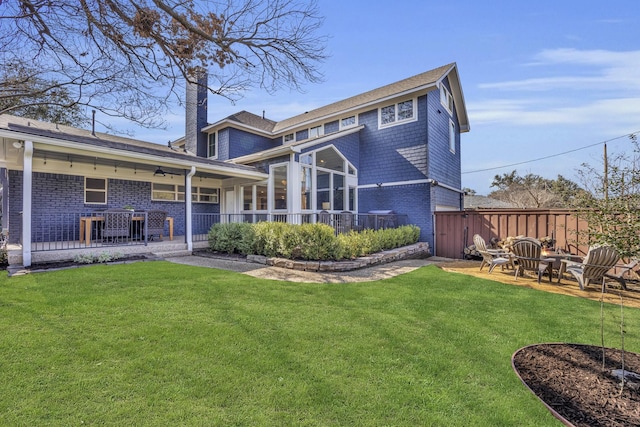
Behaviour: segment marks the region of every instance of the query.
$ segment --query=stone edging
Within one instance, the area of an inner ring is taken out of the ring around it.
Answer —
[[[429,244],[425,242],[419,242],[415,244],[381,252],[347,261],[305,261],[271,257],[271,258],[259,255],[248,255],[245,261],[271,266],[302,271],[325,272],[341,272],[354,270],[405,259],[418,258],[427,258],[431,256]]]

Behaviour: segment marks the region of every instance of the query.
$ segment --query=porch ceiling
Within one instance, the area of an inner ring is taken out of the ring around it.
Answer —
[[[178,175],[185,176],[190,170],[168,166],[162,162],[154,162],[132,161],[124,159],[100,157],[75,153],[66,153],[39,149],[35,149],[33,154],[34,159],[45,160],[53,160],[78,164],[85,164],[97,166],[103,166],[115,168],[131,169],[143,174],[147,174],[152,177],[159,166],[166,173],[170,175]],[[195,176],[199,177],[217,179],[226,179],[230,177],[227,174],[203,172],[198,170]]]

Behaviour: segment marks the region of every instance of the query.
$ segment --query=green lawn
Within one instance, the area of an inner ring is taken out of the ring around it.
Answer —
[[[345,284],[304,284],[262,280],[230,272],[158,262],[92,267],[0,279],[0,426],[134,425],[139,426],[523,426],[560,425],[520,382],[510,366],[511,354],[524,345],[543,342],[600,343],[599,303],[443,272],[432,265],[385,281]],[[626,350],[640,351],[640,309],[626,308]],[[617,306],[606,306],[606,344],[618,347],[620,310]]]

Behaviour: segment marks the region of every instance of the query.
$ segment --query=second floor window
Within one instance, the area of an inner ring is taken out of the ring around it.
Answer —
[[[440,101],[442,106],[451,114],[452,114],[453,110],[453,98],[449,90],[442,84],[440,88]]]
[[[217,158],[217,135],[215,132],[208,135],[208,148],[207,157],[212,158]]]
[[[356,124],[356,117],[355,115],[353,116],[345,117],[340,120],[340,129],[343,129],[355,126]]]
[[[309,129],[309,133],[308,137],[311,138],[316,138],[323,135],[324,134],[322,125],[318,126],[316,126]]]
[[[379,111],[379,127],[393,126],[393,125],[416,120],[415,102],[413,99],[382,107]]]

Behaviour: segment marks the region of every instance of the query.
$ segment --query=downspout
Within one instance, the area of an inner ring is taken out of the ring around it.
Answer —
[[[31,266],[32,258],[31,248],[32,244],[31,240],[32,212],[32,197],[33,165],[33,142],[28,140],[24,140],[23,167],[23,204],[22,208],[23,213],[22,218],[22,250],[23,266],[27,267]]]
[[[196,170],[195,166],[192,166],[190,171],[185,177],[185,216],[186,214],[185,223],[185,238],[188,252],[193,250],[192,229],[192,200],[191,196],[192,192],[192,178],[195,174]]]

